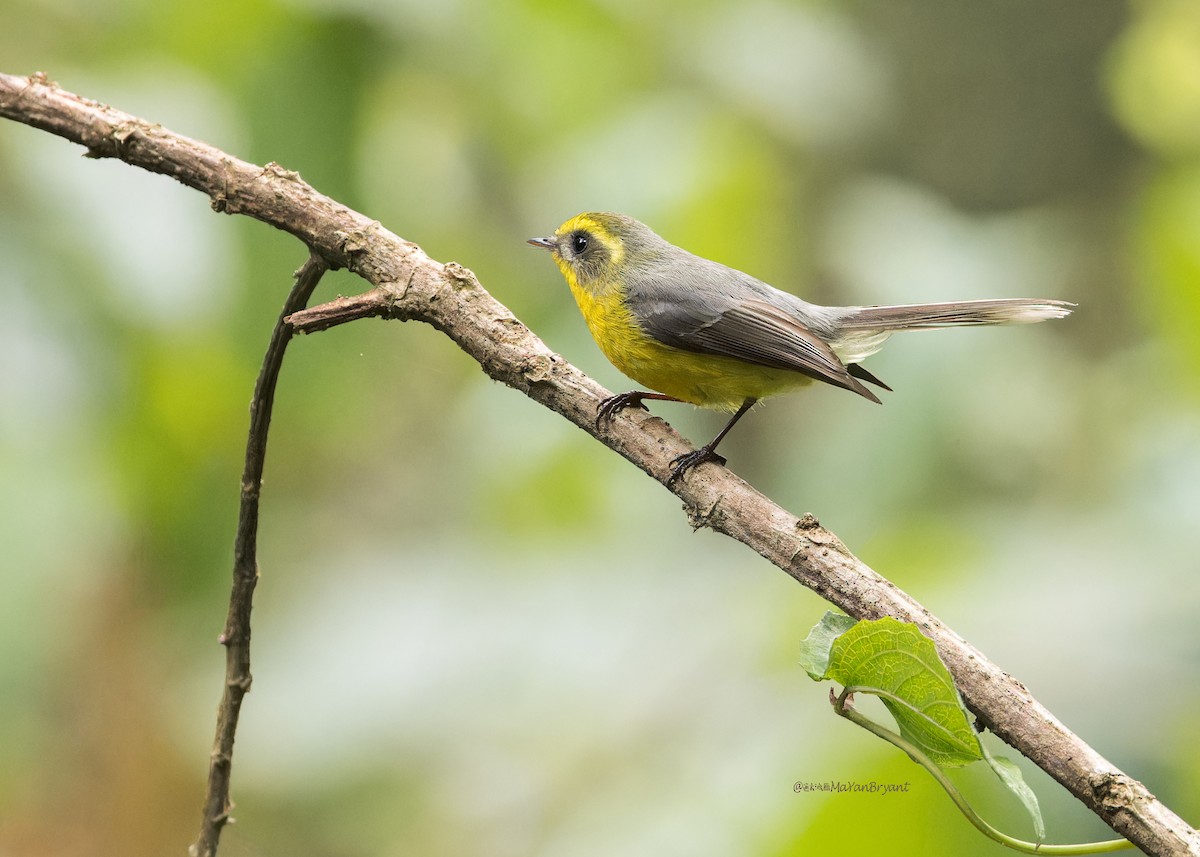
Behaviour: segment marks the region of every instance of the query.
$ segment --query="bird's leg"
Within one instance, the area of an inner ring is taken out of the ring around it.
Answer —
[[[722,465],[726,464],[726,459],[715,452],[716,447],[739,419],[753,407],[757,400],[748,398],[711,442],[696,450],[677,457],[670,462],[671,473],[666,485],[670,485],[686,471],[699,464],[710,461],[714,461]]]
[[[598,427],[605,421],[611,421],[619,411],[631,406],[645,409],[643,399],[679,402],[677,398],[663,394],[644,391],[631,391],[607,398],[601,401],[597,411],[596,426]]]

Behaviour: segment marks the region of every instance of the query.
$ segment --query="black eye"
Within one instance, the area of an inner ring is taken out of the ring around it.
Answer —
[[[589,239],[587,233],[577,232],[570,237],[572,252],[577,256],[585,252],[589,243]]]

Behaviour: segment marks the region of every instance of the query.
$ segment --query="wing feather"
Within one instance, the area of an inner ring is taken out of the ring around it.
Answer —
[[[754,364],[793,371],[857,393],[873,401],[881,401],[855,378],[826,342],[787,307],[779,305],[787,300],[766,284],[720,265],[715,272],[701,265],[702,277],[688,287],[666,284],[666,278],[642,280],[631,287],[627,299],[636,318],[648,334],[663,343],[683,350],[729,357]]]

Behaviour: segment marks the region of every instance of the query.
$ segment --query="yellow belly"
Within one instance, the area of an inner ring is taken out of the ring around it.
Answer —
[[[704,407],[733,412],[748,399],[761,399],[787,392],[810,384],[812,379],[798,372],[761,366],[733,358],[687,351],[660,343],[643,332],[630,312],[617,300],[601,298],[573,286],[572,290],[594,339],[608,359],[624,374],[649,389]]]

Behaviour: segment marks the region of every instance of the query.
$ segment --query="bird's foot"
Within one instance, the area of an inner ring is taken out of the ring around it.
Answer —
[[[598,407],[595,426],[600,427],[603,422],[610,421],[622,410],[628,407],[636,407],[647,410],[643,402],[646,394],[639,391],[631,391],[603,399]]]
[[[687,471],[700,464],[707,462],[713,462],[723,466],[727,463],[726,458],[716,453],[714,449],[709,446],[705,446],[674,458],[669,465],[671,472],[666,484],[670,486]]]

